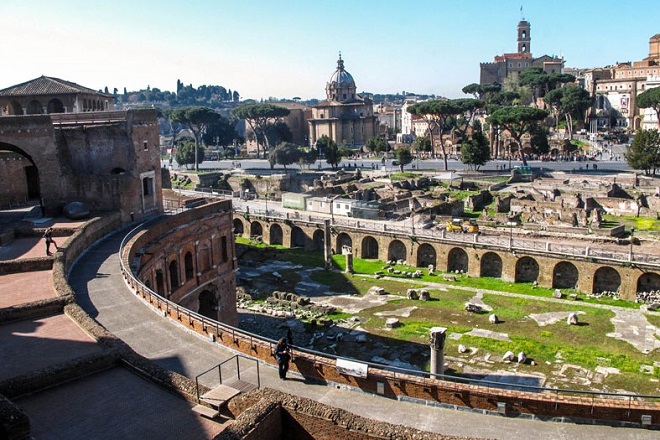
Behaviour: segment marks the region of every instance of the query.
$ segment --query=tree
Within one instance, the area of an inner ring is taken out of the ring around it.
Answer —
[[[333,169],[335,169],[341,161],[342,157],[341,153],[336,143],[325,134],[318,139],[316,144],[318,151],[321,151],[325,158],[327,163],[332,166]]]
[[[403,173],[405,164],[406,166],[413,161],[413,157],[409,149],[405,147],[400,147],[395,150],[394,154],[398,163],[401,172]]]
[[[234,109],[232,114],[237,118],[246,120],[251,129],[254,133],[257,146],[257,157],[259,157],[259,146],[264,145],[264,158],[270,147],[269,140],[266,134],[267,124],[270,122],[288,115],[291,112],[286,108],[268,103],[259,103],[257,104],[245,104]]]
[[[567,86],[555,89],[548,92],[545,96],[545,102],[550,105],[557,115],[561,114],[565,117],[569,137],[569,141],[573,139],[573,134],[574,120],[584,120],[586,111],[592,106],[593,99],[588,91],[576,85],[567,85]]]
[[[468,94],[472,94],[476,99],[488,101],[490,97],[496,94],[501,92],[502,86],[500,83],[482,84],[471,83],[462,89],[463,93]]]
[[[220,116],[217,122],[212,123],[207,126],[202,138],[203,142],[207,145],[217,145],[224,146],[231,145],[237,136],[235,128],[235,120],[230,120],[224,117]]]
[[[475,99],[455,99],[453,100],[433,100],[421,102],[408,107],[408,111],[412,114],[416,114],[423,117],[427,123],[428,130],[433,144],[433,130],[439,127],[441,153],[443,158],[444,170],[448,170],[447,154],[444,142],[444,134],[445,128],[456,128],[460,129],[463,136],[473,116],[475,110],[484,106],[485,102]],[[463,116],[463,123],[459,123],[458,115]]]
[[[525,155],[522,150],[522,135],[530,133],[534,125],[546,118],[550,114],[545,110],[524,106],[504,106],[494,111],[487,120],[492,124],[507,130],[518,144],[523,165],[527,166]]]
[[[291,142],[293,139],[293,135],[290,129],[287,124],[282,121],[278,121],[274,122],[269,122],[266,126],[266,136],[268,140],[269,145],[276,145],[285,142]]]
[[[381,137],[375,137],[368,139],[365,145],[368,151],[372,153],[376,153],[385,152],[387,148],[388,144],[386,140]]]
[[[545,155],[549,153],[550,149],[550,145],[548,139],[548,129],[545,127],[538,124],[534,124],[531,128],[530,133],[530,142],[531,148],[533,153],[537,155]]]
[[[195,165],[195,171],[199,171],[199,165],[203,160],[204,155],[199,153],[203,133],[210,124],[218,122],[221,116],[212,109],[205,107],[186,107],[174,110],[168,115],[171,121],[180,123],[188,127],[193,134],[195,141],[195,158],[193,162]]]
[[[651,174],[655,175],[657,170],[660,169],[660,135],[658,131],[654,129],[650,130],[639,129],[636,133],[635,137],[629,150],[624,155],[628,163],[632,168],[642,170],[648,175]]]
[[[191,164],[195,164],[196,157],[198,161],[197,164],[200,163],[204,160],[204,148],[200,146],[196,147],[195,142],[190,141],[186,141],[178,145],[175,156],[175,159],[178,164],[187,167]]]
[[[480,166],[484,165],[491,159],[490,154],[490,149],[488,140],[484,134],[481,125],[478,121],[475,121],[473,127],[472,140],[464,141],[461,146],[461,159],[464,164],[468,165],[468,169],[474,169],[478,170]]]
[[[299,163],[301,168],[306,164],[308,169],[315,163],[318,157],[318,152],[316,148],[312,147],[313,148],[306,149],[300,148],[301,154],[299,159]]]
[[[418,158],[421,152],[432,152],[432,145],[430,140],[428,136],[424,136],[422,137],[417,137],[413,143],[412,147],[416,152]]]
[[[269,161],[271,165],[271,169],[275,164],[280,164],[286,169],[287,166],[292,164],[298,162],[300,158],[302,153],[299,149],[297,145],[292,143],[286,142],[285,143],[281,143],[274,147],[269,153]]]
[[[656,112],[656,116],[658,120],[658,127],[660,130],[660,87],[657,87],[646,90],[637,96],[637,104],[639,108],[652,108]]]

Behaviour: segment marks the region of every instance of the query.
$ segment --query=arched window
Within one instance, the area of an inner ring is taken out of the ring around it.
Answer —
[[[184,259],[185,271],[185,275],[186,281],[188,281],[192,279],[194,275],[193,260],[193,258],[191,252],[187,252],[185,255]]]

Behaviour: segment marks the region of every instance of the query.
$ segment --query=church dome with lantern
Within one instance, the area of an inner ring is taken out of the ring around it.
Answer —
[[[337,63],[337,69],[335,70],[326,86],[326,95],[328,100],[331,101],[347,102],[356,99],[356,87],[355,82],[352,76],[344,67],[344,62],[341,57],[341,52]]]

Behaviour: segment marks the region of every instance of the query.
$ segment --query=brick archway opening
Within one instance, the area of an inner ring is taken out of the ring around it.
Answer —
[[[637,293],[646,293],[654,291],[660,291],[660,274],[649,272],[643,274],[638,278],[637,285]]]
[[[306,246],[307,238],[306,234],[304,232],[301,228],[296,226],[292,229],[291,234],[291,247],[294,248],[296,247],[303,248]]]
[[[592,293],[612,292],[616,292],[620,290],[621,282],[621,277],[617,270],[606,266],[604,267],[600,267],[594,274],[593,288]]]
[[[516,262],[515,277],[515,283],[527,283],[537,281],[539,276],[540,269],[537,261],[530,257],[525,256],[521,258]]]
[[[216,320],[218,319],[218,302],[214,291],[206,289],[199,294],[198,301],[199,304],[198,309],[198,313],[209,318]]]
[[[480,276],[483,277],[501,278],[502,276],[503,264],[502,259],[497,253],[493,252],[487,252],[481,257],[480,262]]]
[[[573,263],[562,261],[556,265],[553,271],[553,277],[552,288],[567,289],[577,288],[579,277],[579,272],[577,268]]]
[[[340,254],[344,246],[351,247],[352,249],[352,239],[349,234],[344,233],[340,233],[337,237],[336,242],[336,246],[335,251]]]
[[[399,240],[393,240],[390,244],[388,248],[388,258],[387,256],[388,261],[406,261],[407,257],[407,252],[405,244]]]
[[[233,223],[233,231],[236,236],[242,236],[244,233],[244,227],[243,222],[239,219],[234,218]]]
[[[324,249],[325,235],[323,230],[318,229],[314,231],[313,236],[313,245],[315,250],[322,250]]]
[[[374,237],[368,236],[363,238],[361,248],[361,258],[366,259],[378,259],[379,253],[379,248],[378,241]]]
[[[418,247],[417,254],[417,267],[427,267],[431,265],[435,268],[437,267],[437,254],[435,248],[431,245],[427,243],[423,243]]]
[[[255,221],[250,224],[250,236],[251,238],[262,237],[263,235],[263,229],[261,223]]]
[[[280,225],[275,223],[270,228],[270,239],[269,241],[271,245],[283,245],[283,231]]]
[[[468,272],[468,255],[463,249],[459,248],[453,248],[448,252],[447,263],[447,271],[450,272],[457,272],[455,271],[466,273]]]

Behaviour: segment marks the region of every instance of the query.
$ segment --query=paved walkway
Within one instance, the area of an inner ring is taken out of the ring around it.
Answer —
[[[116,234],[89,250],[74,268],[70,277],[70,282],[78,297],[81,305],[89,314],[110,331],[121,338],[137,352],[162,366],[192,378],[234,354],[194,334],[151,310],[127,288],[120,273],[118,251],[122,235]],[[337,387],[306,383],[302,377],[293,375],[286,383],[279,380],[275,368],[261,366],[261,385],[302,396],[370,418],[413,427],[427,431],[454,435],[504,439],[515,438],[529,438],[531,432],[535,438],[568,439],[588,438],[592,440],[619,438],[634,439],[657,439],[657,431],[629,428],[619,428],[538,421],[526,419],[516,419],[421,405],[393,400]]]

